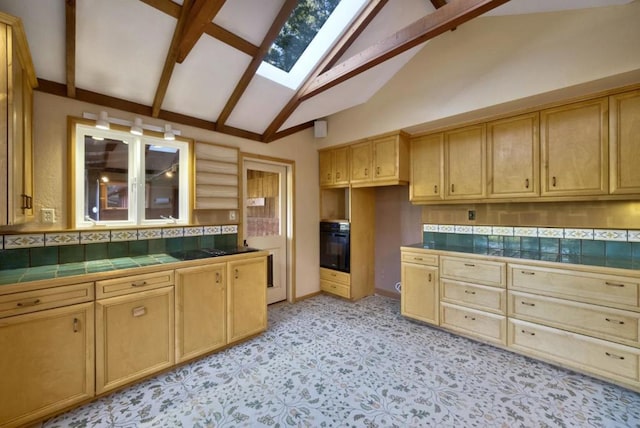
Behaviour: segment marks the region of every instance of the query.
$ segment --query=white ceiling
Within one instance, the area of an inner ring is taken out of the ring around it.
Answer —
[[[175,18],[139,0],[76,0],[76,62],[75,87],[148,106],[152,105],[176,24]],[[162,105],[164,110],[211,122],[216,121],[252,58],[248,55],[204,33],[182,64],[176,64]],[[38,78],[66,85],[65,0],[0,0],[0,10],[21,17],[25,27]],[[280,129],[285,129],[324,117],[365,102],[373,95],[420,50],[418,46],[301,103]],[[296,92],[256,74],[224,125],[261,135]],[[212,22],[256,45],[260,45],[285,0],[227,0]],[[345,60],[400,30],[421,17],[433,12],[434,8],[429,0],[390,0],[340,59]],[[568,9],[624,4],[631,0],[512,0],[489,13],[495,15],[544,12]]]

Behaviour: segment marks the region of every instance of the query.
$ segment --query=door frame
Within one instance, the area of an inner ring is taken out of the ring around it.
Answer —
[[[286,296],[286,301],[290,303],[296,303],[296,288],[295,275],[296,271],[295,240],[295,220],[294,216],[295,190],[295,161],[286,159],[254,154],[241,152],[240,155],[240,169],[239,174],[241,179],[240,192],[240,222],[241,226],[239,236],[241,236],[239,242],[244,242],[246,225],[244,221],[244,215],[245,197],[244,192],[245,170],[244,166],[245,160],[260,163],[283,166],[286,170],[286,186],[287,190],[286,201],[287,199],[286,220],[287,225],[286,236],[287,267]]]

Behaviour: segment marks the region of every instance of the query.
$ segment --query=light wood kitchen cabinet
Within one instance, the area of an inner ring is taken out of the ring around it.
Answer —
[[[407,252],[403,251],[401,257],[402,257],[401,270],[401,314],[408,317],[435,325],[439,325],[439,293],[438,278],[437,257],[435,261],[436,266],[433,266],[433,260],[418,253]]]
[[[101,393],[119,387],[173,365],[175,352],[174,331],[174,290],[172,286],[146,291],[136,292],[96,301],[96,392]]]
[[[246,259],[227,262],[227,269],[228,284],[227,301],[228,318],[227,323],[227,341],[231,343],[264,331],[267,326],[267,305],[266,301],[267,267],[267,257],[254,257]]]
[[[444,135],[443,133],[434,134],[412,138],[410,142],[410,178],[409,197],[412,202],[435,201],[443,200],[443,186],[444,178],[443,171]]]
[[[12,225],[30,221],[33,217],[33,147],[32,134],[33,96],[32,89],[38,85],[22,23],[18,18],[0,12],[0,93],[1,97],[0,108],[1,125],[0,140],[0,198],[4,205],[0,212],[0,225]]]
[[[383,136],[359,143],[350,145],[351,171],[351,185],[357,187],[405,184],[409,182],[409,148],[406,134],[399,132],[391,135]]]
[[[323,150],[319,152],[319,160],[320,182],[321,187],[348,187],[350,178],[349,171],[349,147],[342,147],[335,149]]]
[[[541,195],[546,196],[565,196],[604,195],[608,193],[608,98],[597,99],[544,110],[540,112],[541,146],[541,154],[543,165],[541,180]]]
[[[175,298],[176,336],[176,363],[182,362],[212,351],[226,345],[227,291],[226,263],[215,263],[215,264],[176,269]]]
[[[640,157],[640,90],[610,96],[610,110],[610,194],[640,194],[640,170],[638,164]]]
[[[351,296],[350,289],[351,291],[351,274],[330,269],[320,268],[320,286],[321,290],[342,297],[349,299]]]
[[[445,199],[480,199],[486,197],[486,144],[485,125],[481,124],[444,132],[444,155]]]
[[[488,198],[518,198],[539,196],[539,113],[534,113],[508,118],[487,123],[487,170]]]
[[[2,378],[0,385],[0,426],[21,426],[94,396],[94,302],[90,302],[51,309],[0,319],[0,371]]]

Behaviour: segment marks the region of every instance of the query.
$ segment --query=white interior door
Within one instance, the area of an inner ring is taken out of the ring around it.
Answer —
[[[273,260],[272,271],[267,291],[267,300],[269,304],[287,299],[287,166],[249,160],[245,160],[243,166],[244,207],[243,212],[244,236],[248,246],[268,251]]]

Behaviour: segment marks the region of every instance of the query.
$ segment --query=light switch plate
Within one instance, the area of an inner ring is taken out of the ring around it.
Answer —
[[[230,210],[229,213],[229,220],[232,221],[236,221],[237,219],[237,215],[235,210]]]
[[[51,208],[42,208],[41,211],[41,222],[47,224],[51,224],[55,223],[55,209]]]

